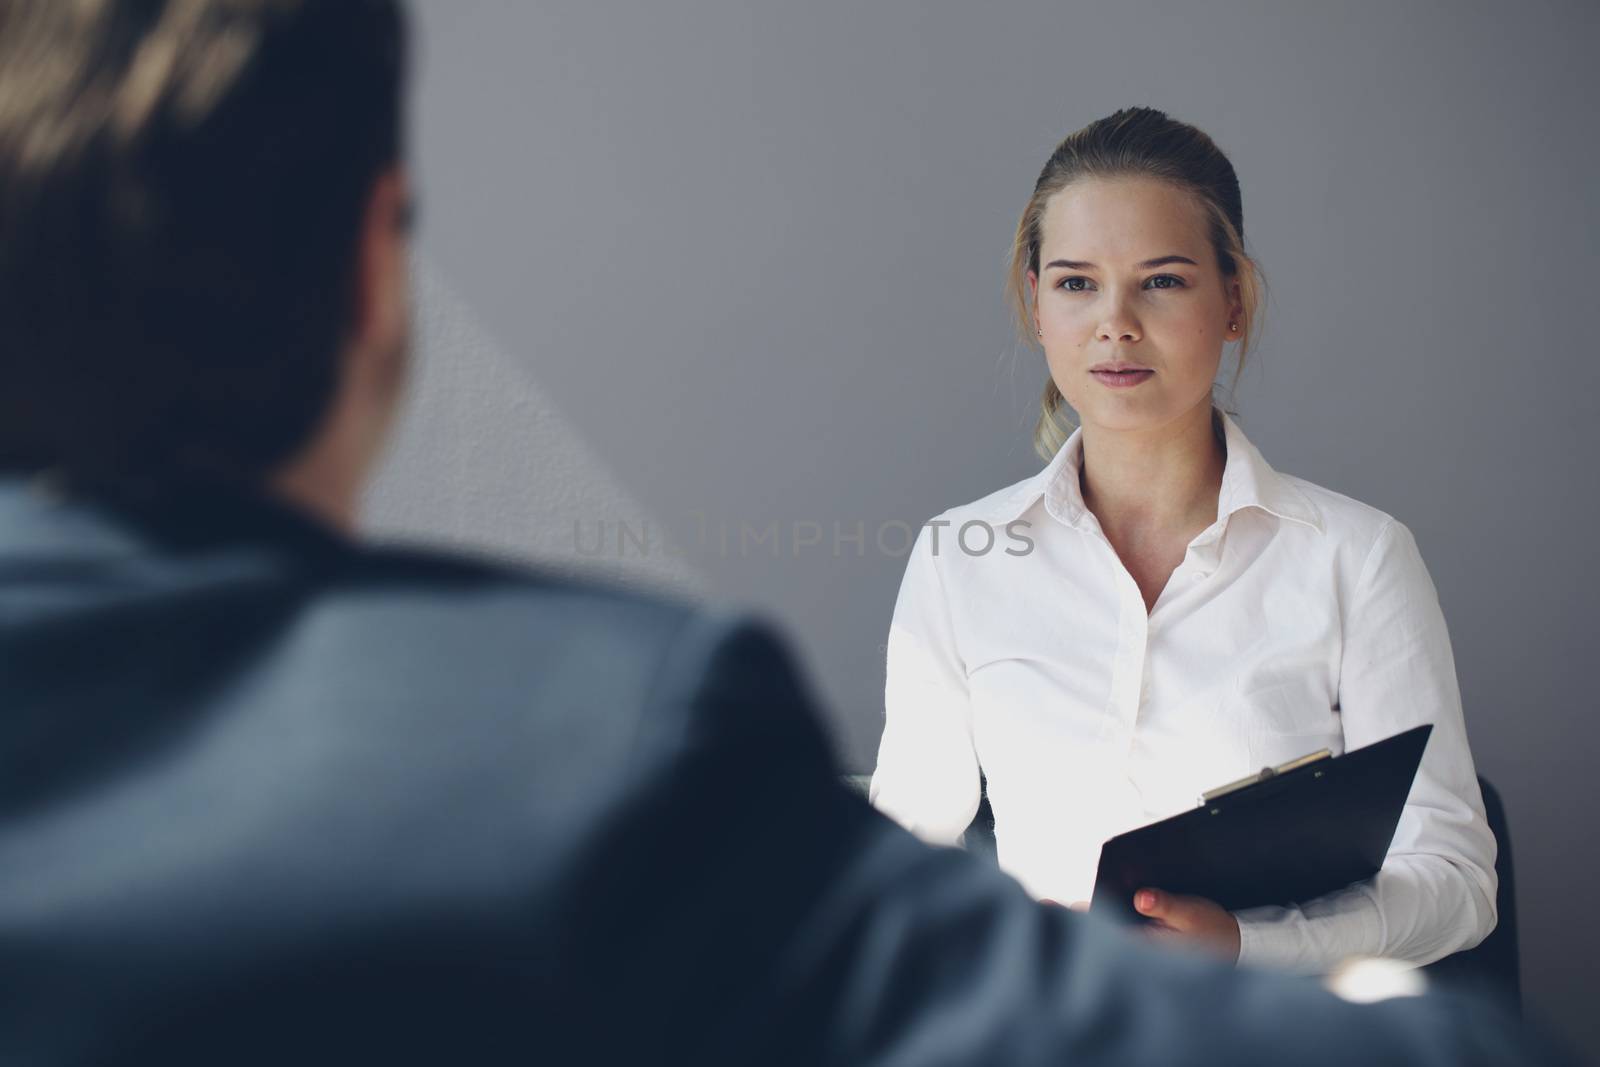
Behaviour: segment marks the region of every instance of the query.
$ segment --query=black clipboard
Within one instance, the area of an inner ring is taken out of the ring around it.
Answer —
[[[1209,801],[1196,808],[1114,837],[1103,845],[1090,910],[1127,922],[1149,922],[1132,907],[1132,894],[1143,886],[1205,897],[1232,911],[1260,905],[1300,903],[1375,875],[1383,863],[1432,729],[1426,723],[1337,757],[1291,761],[1288,769],[1207,794]]]

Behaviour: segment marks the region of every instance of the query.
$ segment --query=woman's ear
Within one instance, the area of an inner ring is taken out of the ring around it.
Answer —
[[[1029,296],[1036,333],[1042,336],[1042,325],[1039,318],[1037,293],[1038,287],[1038,274],[1031,270],[1027,274],[1029,289]]]

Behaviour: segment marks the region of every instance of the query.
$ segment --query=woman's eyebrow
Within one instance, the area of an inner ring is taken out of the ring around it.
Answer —
[[[1149,269],[1172,263],[1181,263],[1198,266],[1197,262],[1184,256],[1174,254],[1150,259],[1137,264],[1137,269]],[[1082,269],[1095,269],[1095,264],[1085,261],[1058,259],[1046,264],[1046,269],[1058,267],[1077,270]]]

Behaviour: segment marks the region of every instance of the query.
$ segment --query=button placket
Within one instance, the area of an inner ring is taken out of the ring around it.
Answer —
[[[1107,707],[1098,736],[1102,740],[1109,740],[1120,733],[1125,747],[1131,747],[1133,731],[1142,697],[1148,627],[1148,618],[1141,594],[1132,578],[1121,565],[1107,541],[1106,547],[1114,562],[1119,590],[1118,633]]]
[[[1150,638],[1155,628],[1153,623],[1147,616],[1143,623],[1139,646],[1139,654],[1137,662],[1138,682],[1136,694],[1125,728],[1125,740],[1122,751],[1125,770],[1130,772],[1134,753],[1134,746],[1139,717],[1146,709],[1150,687],[1150,663],[1149,650]],[[1144,606],[1140,600],[1141,615]]]
[[[1149,629],[1147,612],[1140,592],[1130,576],[1123,571],[1124,591],[1122,602],[1118,660],[1113,686],[1120,723],[1130,737],[1136,723],[1143,692],[1145,688],[1146,656]]]

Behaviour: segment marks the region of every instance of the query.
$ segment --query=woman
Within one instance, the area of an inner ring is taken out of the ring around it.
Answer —
[[[1495,924],[1495,840],[1488,829],[1466,736],[1453,658],[1436,592],[1408,527],[1373,507],[1273,469],[1211,396],[1225,343],[1237,343],[1241,367],[1258,316],[1260,279],[1244,249],[1240,189],[1231,164],[1204,133],[1148,108],[1122,110],[1066,138],[1046,163],[1015,234],[1009,289],[1024,337],[1041,345],[1050,372],[1034,442],[1048,463],[1038,475],[936,517],[918,534],[899,593],[887,648],[886,723],[869,795],[878,807],[931,842],[956,843],[974,815],[986,774],[1000,863],[1039,899],[1083,902],[1091,893],[1101,842],[1115,834],[1192,807],[1201,791],[1326,746],[1337,755],[1427,721],[1435,726],[1384,866],[1375,879],[1300,905],[1228,912],[1213,902],[1150,888],[1134,895],[1158,936],[1209,946],[1230,959],[1312,973],[1357,953],[1427,962],[1478,943]],[[1062,418],[1070,405],[1080,423],[1069,431]]]

